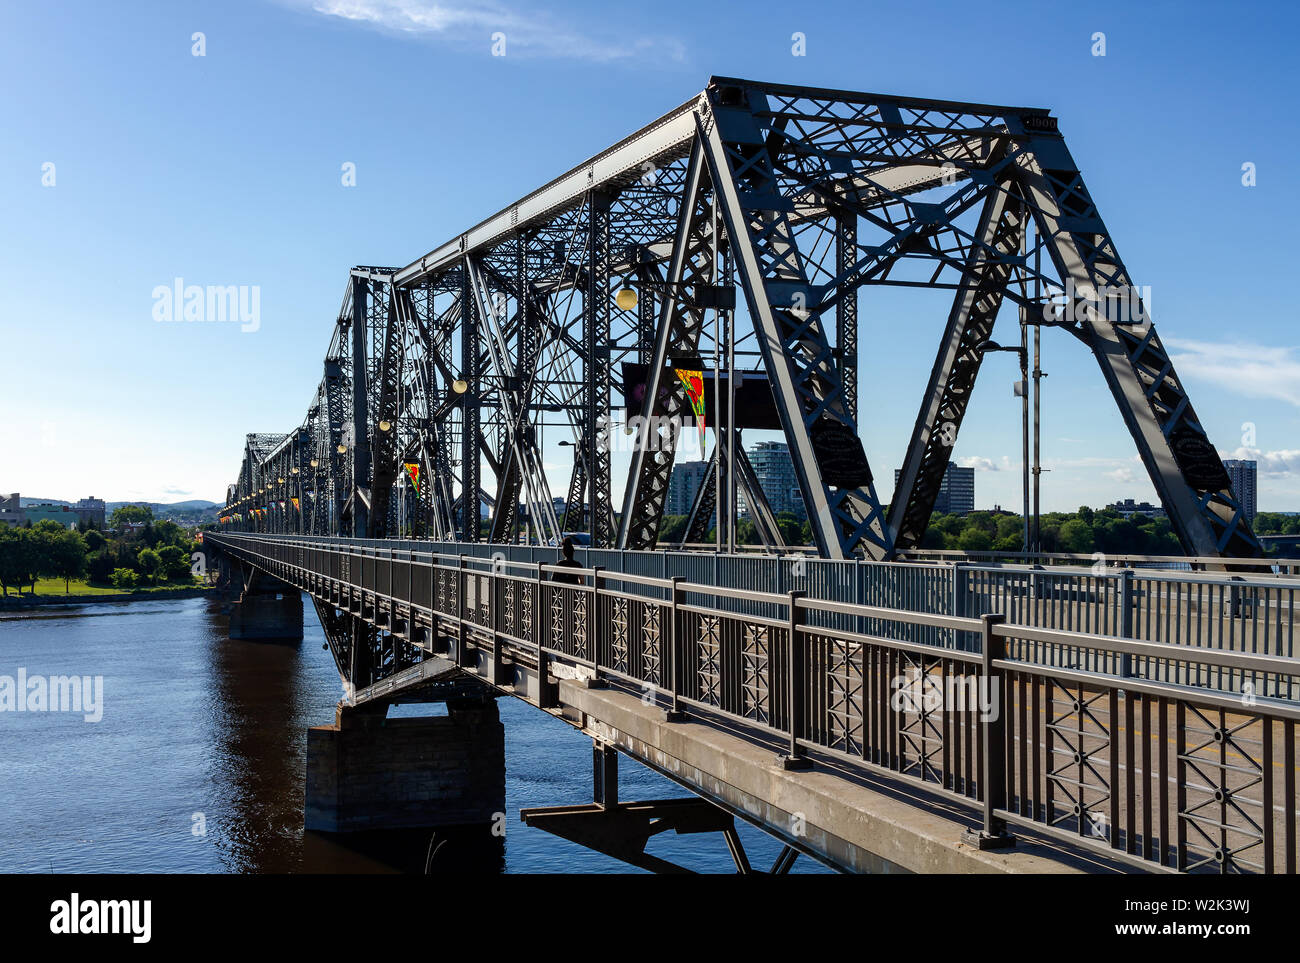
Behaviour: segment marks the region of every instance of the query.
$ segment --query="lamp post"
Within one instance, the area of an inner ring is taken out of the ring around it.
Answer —
[[[1030,552],[1030,485],[1028,355],[1028,349],[1025,340],[1027,326],[1021,325],[1022,343],[1018,346],[1003,346],[993,341],[982,342],[978,347],[981,354],[991,352],[1002,352],[1015,353],[1019,357],[1021,380],[1017,386],[1017,392],[1022,398],[1022,476],[1023,512],[1023,538],[1022,549],[1026,552]]]

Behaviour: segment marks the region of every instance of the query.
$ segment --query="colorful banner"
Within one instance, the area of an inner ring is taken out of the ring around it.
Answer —
[[[418,494],[419,488],[419,483],[420,467],[418,462],[412,461],[404,462],[404,468],[409,478],[414,489]]]
[[[703,370],[695,370],[675,368],[674,371],[686,392],[691,404],[696,420],[700,435],[701,453],[703,453],[706,440],[705,405],[703,375]]]
[[[295,511],[300,511],[300,499],[297,497],[292,497],[291,500],[293,504]]]

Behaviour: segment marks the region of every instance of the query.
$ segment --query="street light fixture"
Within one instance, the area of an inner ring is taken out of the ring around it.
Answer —
[[[637,291],[629,285],[625,283],[621,289],[615,294],[615,301],[618,307],[625,311],[630,311],[636,308],[639,300]]]

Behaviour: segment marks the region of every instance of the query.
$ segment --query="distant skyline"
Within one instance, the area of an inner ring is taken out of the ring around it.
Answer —
[[[1290,175],[1299,138],[1294,120],[1296,10],[1262,4],[936,4],[890,11],[888,39],[872,32],[873,16],[861,3],[712,5],[675,0],[626,7],[584,2],[531,4],[389,0],[253,0],[187,5],[148,0],[123,7],[87,2],[13,6],[0,39],[0,96],[8,147],[0,158],[0,250],[9,284],[0,308],[0,489],[74,501],[91,491],[112,500],[223,502],[250,431],[287,432],[300,422],[316,383],[348,269],[355,264],[405,264],[692,96],[715,74],[948,99],[1051,107],[1136,283],[1150,287],[1150,310],[1211,439],[1224,456],[1259,461],[1259,511],[1300,510],[1300,358],[1290,226],[1300,211]],[[1044,330],[1043,511],[1157,497],[1087,349],[1060,331]],[[869,289],[860,298],[861,433],[877,480],[891,479],[901,462],[948,306],[943,294]],[[953,459],[977,470],[978,507],[1020,508],[1020,429],[1014,358],[987,360]],[[188,286],[232,288],[229,321],[188,324],[172,291]],[[544,455],[557,493],[567,481],[568,458],[548,435]],[[1004,311],[994,336],[1005,343],[1018,337],[1013,316]],[[746,447],[776,435],[754,432]]]

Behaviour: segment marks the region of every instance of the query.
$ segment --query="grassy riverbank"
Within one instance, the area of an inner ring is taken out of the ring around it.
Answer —
[[[196,580],[165,582],[152,586],[141,586],[128,590],[119,589],[111,586],[91,584],[83,580],[73,580],[66,588],[63,579],[43,578],[36,581],[35,594],[25,590],[21,596],[12,591],[0,598],[0,608],[23,608],[36,605],[67,604],[137,600],[152,598],[185,597],[203,594],[211,588]]]

